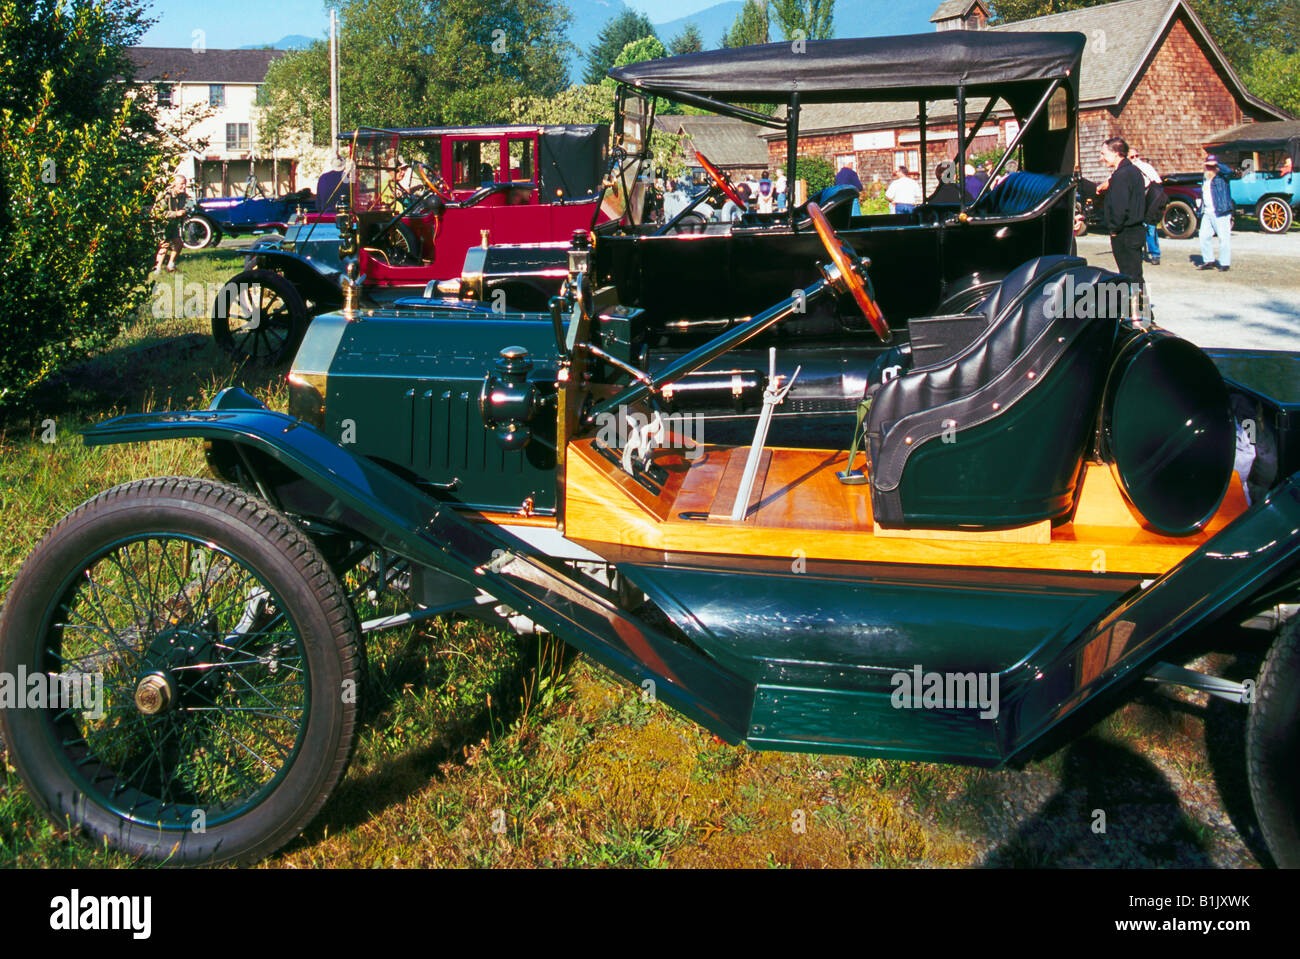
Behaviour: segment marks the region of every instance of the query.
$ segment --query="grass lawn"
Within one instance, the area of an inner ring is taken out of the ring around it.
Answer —
[[[306,833],[263,865],[269,868],[315,866],[879,866],[975,864],[996,850],[1007,864],[1038,864],[1050,848],[1023,827],[1038,808],[1030,802],[1012,816],[1010,797],[1038,787],[1050,794],[1069,767],[1063,750],[1021,772],[990,772],[927,764],[769,753],[724,745],[694,725],[550,639],[521,640],[468,620],[434,620],[419,627],[369,636],[367,721],[347,777]],[[265,374],[237,377],[211,342],[205,313],[156,316],[153,308],[110,348],[64,378],[39,401],[30,418],[0,427],[0,598],[43,532],[77,503],[114,484],[154,475],[207,475],[199,443],[186,441],[84,449],[76,431],[112,413],[205,406],[220,388],[238,383],[278,409],[287,402],[282,380]],[[94,848],[45,818],[29,800],[9,763],[0,760],[0,866],[133,866],[128,856]],[[1173,730],[1126,710],[1092,735],[1121,749],[1159,748],[1199,757]],[[181,257],[182,283],[218,283],[242,269],[242,253],[224,247]],[[1085,862],[1090,854],[1086,817],[1077,824]],[[376,608],[397,608],[380,596]]]

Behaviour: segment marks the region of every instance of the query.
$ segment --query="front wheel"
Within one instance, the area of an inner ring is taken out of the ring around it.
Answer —
[[[212,328],[214,339],[237,363],[251,362],[277,367],[291,358],[305,333],[309,320],[305,304],[294,286],[283,275],[270,270],[247,269],[226,283],[218,293],[213,305]]]
[[[84,504],[58,524],[32,553],[12,587],[0,626],[0,669],[43,687],[43,696],[0,711],[0,723],[13,762],[32,795],[53,818],[136,857],[187,865],[261,859],[290,840],[310,822],[344,773],[355,738],[362,653],[355,616],[338,580],[313,544],[286,517],[234,487],[197,479],[155,478],[113,488]]]
[[[204,249],[219,242],[219,233],[211,222],[206,217],[196,216],[185,219],[181,228],[182,245],[185,249],[194,250]]]
[[[1285,233],[1290,229],[1293,219],[1293,214],[1290,204],[1276,197],[1271,197],[1260,200],[1256,207],[1255,213],[1261,228],[1265,232],[1271,234],[1280,234]]]
[[[1249,782],[1253,805],[1269,850],[1277,864],[1284,868],[1300,868],[1300,614],[1285,623],[1266,656],[1257,684],[1247,726],[1246,756]]]
[[[1163,214],[1161,226],[1167,238],[1174,239],[1188,239],[1196,233],[1198,224],[1196,215],[1191,206],[1182,200],[1171,200],[1167,205]]]

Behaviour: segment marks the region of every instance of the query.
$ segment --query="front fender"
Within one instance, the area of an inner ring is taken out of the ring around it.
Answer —
[[[1251,613],[1279,601],[1280,595],[1300,583],[1300,473],[1296,473],[1159,579],[1151,581],[1069,643],[1021,667],[1024,681],[1010,698],[1000,732],[1008,759],[1023,757],[1036,742],[1088,704],[1143,679],[1162,651],[1191,632],[1218,624],[1235,625]]]
[[[294,478],[275,489],[285,510],[349,530],[392,552],[481,589],[635,683],[653,682],[658,697],[730,742],[739,742],[748,726],[754,686],[592,592],[586,584],[492,523],[474,523],[379,465],[351,453],[308,424],[269,409],[240,389],[223,390],[207,411],[128,415],[101,423],[82,433],[88,445],[196,437],[233,446],[241,454],[267,458]]]

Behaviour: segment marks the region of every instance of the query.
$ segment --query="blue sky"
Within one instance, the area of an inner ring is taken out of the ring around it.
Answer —
[[[192,46],[194,30],[204,30],[207,47],[215,49],[236,48],[254,44],[273,43],[287,35],[298,34],[313,38],[328,35],[328,14],[321,0],[156,0],[150,14],[160,21],[148,31],[140,43],[151,46]]]
[[[207,46],[215,49],[236,48],[255,44],[274,43],[288,35],[301,35],[313,38],[325,36],[328,30],[328,13],[322,0],[154,0],[152,15],[160,20],[143,38],[142,44],[152,46],[192,46],[194,30],[204,30]],[[653,22],[665,22],[708,8],[721,0],[624,0],[628,6],[648,14]]]

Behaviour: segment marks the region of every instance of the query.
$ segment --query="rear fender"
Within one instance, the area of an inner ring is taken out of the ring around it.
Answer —
[[[82,433],[88,445],[199,437],[248,461],[272,500],[284,510],[349,531],[392,552],[483,590],[730,742],[739,742],[748,728],[754,686],[598,596],[564,566],[532,552],[526,544],[492,524],[471,522],[383,467],[351,453],[308,424],[269,409],[240,389],[223,390],[208,411],[129,415],[99,424]]]
[[[283,274],[295,287],[305,300],[311,300],[325,307],[336,307],[342,303],[342,272],[332,264],[324,263],[296,253],[270,248],[252,248],[249,253],[250,257],[255,257],[263,267]]]
[[[1300,473],[1296,473],[1159,579],[1150,581],[1073,641],[1042,654],[1038,661],[1026,664],[1021,675],[1027,678],[1005,700],[1000,732],[1008,761],[1020,760],[1038,740],[1095,701],[1143,679],[1163,650],[1192,632],[1217,625],[1236,625],[1252,613],[1277,602],[1282,594],[1300,582]]]

